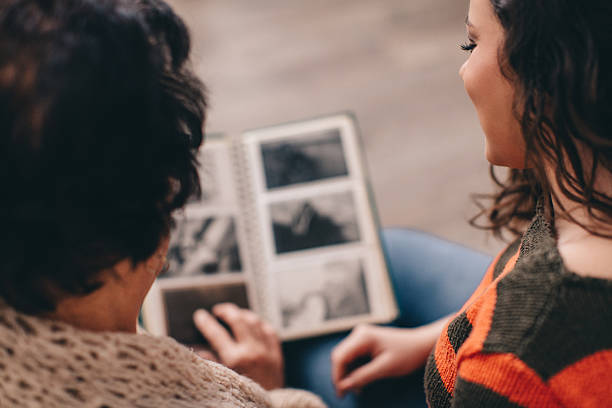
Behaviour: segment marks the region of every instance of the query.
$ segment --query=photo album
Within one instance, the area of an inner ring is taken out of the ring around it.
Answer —
[[[187,346],[206,343],[192,322],[192,313],[199,308],[210,310],[216,303],[229,302],[252,310],[276,328],[282,340],[290,340],[350,329],[359,323],[382,323],[392,321],[398,312],[381,244],[375,208],[366,173],[357,126],[352,114],[340,114],[248,131],[237,137],[208,136],[200,152],[202,195],[199,200],[190,202],[176,216],[176,224],[171,233],[168,255],[169,269],[156,280],[143,305],[142,318],[145,329],[154,335],[169,335]]]

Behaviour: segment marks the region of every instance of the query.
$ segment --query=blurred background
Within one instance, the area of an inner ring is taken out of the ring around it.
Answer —
[[[196,71],[208,86],[211,105],[206,131],[238,134],[244,130],[348,110],[356,114],[364,140],[366,159],[382,225],[417,228],[492,254],[505,245],[485,232],[470,227],[467,220],[478,211],[469,198],[472,192],[490,192],[492,187],[484,154],[484,138],[475,113],[457,72],[467,56],[458,46],[466,40],[464,23],[469,0],[169,0],[171,4],[189,25],[193,38],[193,60]]]

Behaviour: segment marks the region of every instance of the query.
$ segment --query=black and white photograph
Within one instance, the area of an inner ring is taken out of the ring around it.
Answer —
[[[304,329],[318,326],[324,322],[368,314],[370,310],[363,267],[361,260],[354,260],[331,261],[316,267],[312,267],[278,273],[278,287],[283,327],[287,329]]]
[[[167,325],[166,328],[167,334],[181,343],[191,345],[207,345],[206,341],[196,328],[193,322],[193,313],[198,309],[203,309],[211,311],[214,305],[225,302],[231,302],[242,308],[249,308],[249,303],[247,293],[247,289],[244,283],[231,283],[227,284],[199,287],[194,287],[175,289],[162,289],[162,296]]]
[[[274,242],[277,255],[289,252],[354,242],[360,239],[359,229],[353,196],[351,192],[343,192],[317,196],[310,198],[273,203],[269,206],[272,224]]]
[[[176,227],[172,230],[167,259],[169,266],[167,272],[161,275],[162,278],[195,276],[203,274],[215,274],[229,272],[238,272],[242,270],[235,220],[232,216],[223,215],[212,216],[182,217],[176,220]]]
[[[348,175],[348,171],[341,137],[339,129],[331,129],[304,135],[302,137],[270,142],[260,144],[265,177],[266,187],[270,189],[288,186],[295,184],[321,180]]]

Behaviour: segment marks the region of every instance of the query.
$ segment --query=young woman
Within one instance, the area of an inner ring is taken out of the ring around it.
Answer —
[[[418,328],[404,329],[365,326],[357,328],[332,352],[332,374],[338,393],[343,394],[382,378],[406,375],[426,363],[425,386],[429,407],[600,407],[612,405],[612,390],[609,379],[612,368],[612,125],[612,3],[598,0],[573,1],[471,0],[467,21],[468,42],[461,47],[470,54],[459,72],[477,112],[485,135],[486,158],[494,165],[512,168],[509,178],[486,213],[493,231],[522,232],[522,236],[499,255],[468,302],[452,316]],[[350,365],[363,356],[370,360],[354,370]]]

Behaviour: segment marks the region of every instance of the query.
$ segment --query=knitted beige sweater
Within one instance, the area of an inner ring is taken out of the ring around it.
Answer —
[[[218,364],[204,360],[171,339],[144,335],[120,333],[98,333],[80,330],[63,323],[24,315],[0,304],[0,407],[138,407],[223,408],[228,407],[263,408],[324,408],[319,398],[307,392],[287,389],[268,392],[252,381]]]

